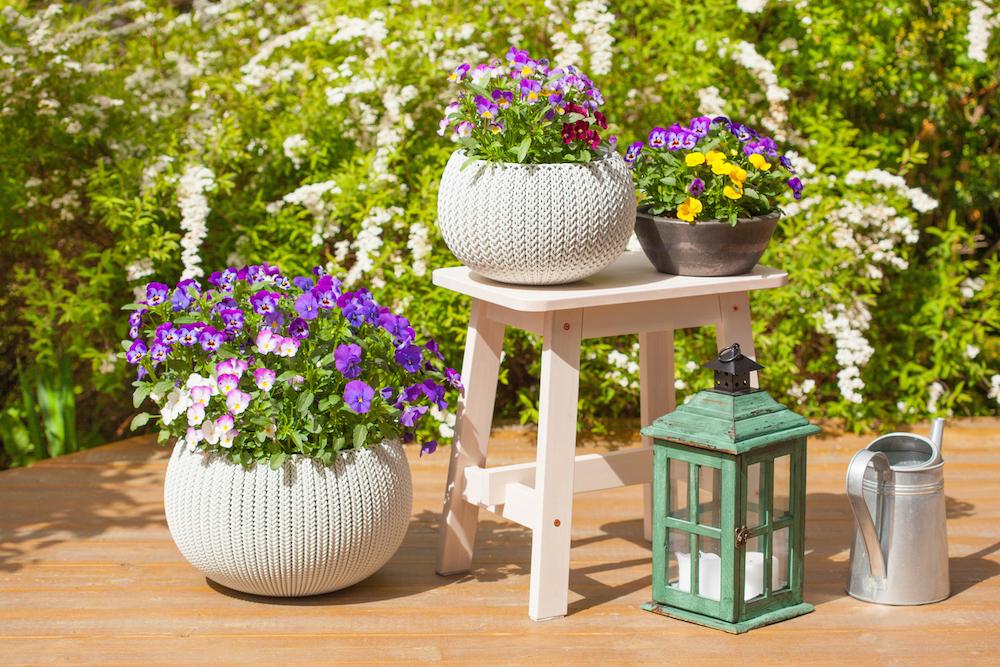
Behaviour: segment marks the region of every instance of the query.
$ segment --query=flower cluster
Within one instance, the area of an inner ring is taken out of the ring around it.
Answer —
[[[649,134],[647,143],[635,142],[627,148],[625,159],[632,167],[635,181],[642,197],[641,205],[652,214],[671,214],[682,220],[693,223],[700,219],[724,220],[735,226],[738,219],[768,214],[777,209],[779,197],[787,186],[796,200],[802,197],[803,182],[796,176],[790,158],[780,154],[775,141],[750,127],[721,116],[711,119],[704,115],[692,119],[687,126],[655,127]]]
[[[411,442],[421,430],[421,420],[429,411],[446,409],[448,388],[462,390],[460,375],[446,366],[436,341],[419,344],[409,320],[376,303],[365,288],[345,292],[340,281],[315,268],[312,275],[289,278],[267,263],[212,273],[205,286],[189,278],[172,287],[155,281],[146,285],[144,297],[130,307],[129,340],[123,342],[125,360],[137,367],[134,400],[137,407],[148,395],[158,406],[161,438],[182,437],[188,446],[219,452],[245,465],[265,459],[277,466],[290,454],[302,454],[329,464],[340,451],[395,437]],[[432,452],[438,446],[435,439],[422,442],[422,452]],[[151,417],[143,412],[132,425],[144,425]]]
[[[547,59],[532,59],[526,51],[511,47],[503,63],[498,59],[473,67],[468,64],[459,65],[448,77],[463,88],[459,98],[449,104],[440,123],[438,134],[442,136],[448,133],[463,147],[468,158],[498,162],[541,163],[589,162],[617,144],[613,135],[604,138],[601,133],[608,128],[607,119],[600,110],[604,98],[593,82],[576,67],[551,68]]]

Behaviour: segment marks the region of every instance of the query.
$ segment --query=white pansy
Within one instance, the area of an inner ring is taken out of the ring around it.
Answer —
[[[190,397],[188,391],[182,391],[175,387],[168,394],[164,403],[161,407],[161,418],[163,423],[167,425],[171,424],[179,415],[184,414],[191,405]]]

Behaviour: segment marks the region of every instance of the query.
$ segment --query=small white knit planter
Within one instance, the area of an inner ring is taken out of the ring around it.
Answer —
[[[331,467],[301,456],[291,456],[279,470],[273,470],[265,463],[246,469],[219,456],[188,448],[182,440],[175,445],[167,470],[164,500],[167,521],[173,538],[184,557],[210,579],[237,591],[268,596],[301,596],[325,593],[356,584],[381,568],[397,550],[406,534],[412,507],[412,482],[408,463],[399,442],[384,442],[367,449],[341,452]]]
[[[463,151],[457,150],[451,157],[442,176],[438,197],[438,223],[447,246],[461,262],[477,273],[500,282],[529,285],[560,284],[582,279],[598,272],[613,262],[624,250],[635,225],[636,202],[632,180],[626,164],[618,154],[586,164],[518,164],[475,161],[460,169],[466,159]]]

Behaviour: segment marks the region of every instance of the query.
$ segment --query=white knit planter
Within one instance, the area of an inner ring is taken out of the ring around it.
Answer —
[[[457,150],[451,157],[442,176],[438,197],[438,223],[445,242],[457,258],[476,273],[500,282],[530,285],[560,284],[581,279],[597,273],[615,260],[624,250],[635,224],[636,202],[632,180],[626,164],[618,154],[587,164],[516,164],[475,161],[460,169],[466,159],[463,151]]]
[[[405,536],[412,508],[412,482],[408,463],[399,442],[384,442],[369,449],[341,452],[331,467],[301,456],[293,456],[277,471],[262,463],[248,470],[219,456],[189,449],[181,440],[175,446],[167,468],[164,499],[166,517],[172,537],[185,558],[210,579],[237,591],[268,596],[303,596],[329,592],[355,584],[377,571],[393,556]]]

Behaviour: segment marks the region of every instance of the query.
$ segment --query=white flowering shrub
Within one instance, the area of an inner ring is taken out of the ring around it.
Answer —
[[[166,2],[162,0],[47,5],[16,0],[0,9],[0,230],[6,290],[0,291],[0,401],[24,419],[16,367],[55,368],[69,359],[76,370],[65,397],[77,396],[81,443],[108,440],[131,415],[125,364],[113,356],[124,332],[115,308],[146,283],[202,276],[207,267],[270,261],[295,274],[317,263],[347,282],[368,284],[379,301],[429,324],[452,366],[460,362],[468,303],[430,285],[430,270],[454,263],[435,226],[437,180],[453,147],[436,135],[441,108],[451,99],[443,78],[462,62],[479,62],[514,45],[587,70],[604,94],[611,131],[626,145],[669,118],[724,114],[756,124],[794,150],[806,188],[803,200],[783,202],[787,214],[765,260],[792,272],[792,286],[753,296],[765,386],[777,395],[788,394],[810,417],[837,417],[856,427],[944,414],[996,413],[998,406],[998,207],[1000,184],[997,11],[990,1],[879,5],[859,0],[792,2],[718,0],[685,6],[685,30],[677,30],[676,18],[637,0],[604,1],[530,0],[506,8],[412,0]],[[589,426],[638,413],[634,339],[595,340],[585,351],[580,415]],[[506,351],[500,408],[505,416],[532,416],[537,394],[537,340],[514,333]],[[681,397],[709,381],[697,365],[715,351],[711,331],[678,334],[678,386]]]

